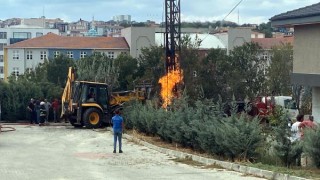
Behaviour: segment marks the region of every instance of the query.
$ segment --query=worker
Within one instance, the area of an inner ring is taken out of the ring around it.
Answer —
[[[90,88],[89,93],[87,97],[87,101],[90,102],[91,102],[95,101],[95,97],[94,90],[93,88]]]
[[[40,117],[39,126],[45,125],[44,124],[46,121],[46,117],[47,113],[45,105],[45,103],[46,102],[42,101],[40,103]]]
[[[299,126],[303,120],[304,115],[300,114],[296,117],[296,122],[292,124],[291,129],[292,135],[290,139],[292,143],[293,142],[297,140],[300,140],[301,136],[301,133],[299,129]]]
[[[314,121],[313,116],[309,116],[309,119],[305,120],[304,121],[300,123],[298,127],[301,133],[301,138],[303,138],[304,134],[304,130],[309,128],[313,128],[312,129],[316,127],[316,125],[313,121],[313,119]]]
[[[120,112],[118,108],[115,112],[115,115],[112,117],[111,122],[113,125],[114,142],[114,149],[113,153],[116,153],[117,141],[118,139],[119,145],[119,153],[123,153],[122,148],[122,136],[124,125],[124,121],[122,117],[120,116]]]
[[[30,118],[30,124],[35,124],[33,123],[37,124],[38,123],[36,118],[35,103],[34,99],[32,97],[27,107],[28,112],[29,110]]]

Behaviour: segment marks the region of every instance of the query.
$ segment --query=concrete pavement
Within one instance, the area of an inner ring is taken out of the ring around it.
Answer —
[[[123,140],[123,154],[113,154],[113,137],[111,132],[104,130],[96,131],[85,129],[76,129],[71,126],[47,126],[9,125],[15,127],[16,131],[4,133],[0,133],[0,179],[9,180],[26,180],[30,179],[35,180],[74,180],[119,180],[172,179],[183,180],[188,179],[197,180],[212,179],[216,180],[223,179],[246,179],[253,180],[261,178],[247,176],[243,174],[232,171],[217,169],[206,169],[183,164],[172,161],[173,156],[164,154],[150,148],[136,144],[129,140]]]

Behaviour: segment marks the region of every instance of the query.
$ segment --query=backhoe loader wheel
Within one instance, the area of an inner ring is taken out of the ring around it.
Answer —
[[[89,129],[95,128],[99,128],[102,122],[102,117],[101,113],[98,109],[94,108],[90,108],[88,109],[87,109],[83,115],[83,119],[85,127]]]
[[[76,119],[70,118],[69,117],[69,122],[72,123],[70,124],[76,128],[80,128],[84,126],[83,122],[80,123],[82,124],[76,124]]]

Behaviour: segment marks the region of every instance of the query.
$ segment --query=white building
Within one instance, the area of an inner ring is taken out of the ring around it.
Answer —
[[[64,23],[64,21],[59,18],[53,19],[47,19],[44,17],[40,17],[42,18],[27,18],[21,19],[21,24],[23,25],[34,26],[38,26],[44,28],[54,28],[56,23]]]
[[[57,34],[59,34],[59,30],[57,29],[45,29],[41,27],[22,25],[18,25],[16,26],[12,26],[5,28],[0,28],[0,80],[4,80],[4,65],[5,67],[4,60],[4,47],[24,40],[33,38],[48,34],[49,32]]]
[[[113,16],[113,20],[117,22],[125,22],[130,23],[131,21],[131,15],[116,15],[118,16]]]

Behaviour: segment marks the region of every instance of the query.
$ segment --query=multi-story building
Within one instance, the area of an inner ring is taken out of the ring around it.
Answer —
[[[109,56],[109,58],[115,58],[122,53],[126,53],[129,54],[129,47],[126,41],[123,37],[73,37],[61,36],[51,33],[40,37],[27,40],[10,45],[5,47],[4,52],[4,77],[5,81],[10,75],[18,76],[25,73],[25,72],[33,69],[42,62],[43,64],[46,59],[53,59],[59,55],[63,54],[72,59],[77,60],[93,54],[94,53],[103,53]]]
[[[27,18],[21,19],[21,24],[23,25],[36,26],[44,28],[55,28],[55,24],[58,23],[64,23],[64,21],[59,18],[53,19],[47,19],[43,16],[40,18]]]
[[[25,40],[45,35],[50,32],[51,33],[59,34],[59,31],[56,29],[46,29],[39,27],[30,26],[24,25],[18,25],[16,26],[12,26],[5,28],[0,28],[0,80],[5,78],[4,77],[4,48],[9,45],[12,44]]]
[[[260,52],[258,55],[259,58],[264,64],[262,68],[263,68],[265,74],[266,74],[267,68],[270,66],[273,54],[272,53],[272,48],[274,48],[279,47],[279,46],[288,44],[293,45],[294,38],[292,37],[294,36],[286,36],[288,37],[270,38],[252,38],[252,42],[255,43],[257,43],[261,48]]]
[[[102,34],[101,33],[105,36],[113,37],[117,37],[121,36],[121,30],[125,28],[124,27],[116,25],[103,25],[105,26],[99,25],[101,26],[97,26],[98,33],[99,31],[100,33],[98,34]]]
[[[131,15],[116,15],[118,16],[113,16],[113,21],[115,21],[119,23],[130,23],[131,21]]]
[[[90,28],[90,23],[91,22],[87,21],[80,19],[80,20],[76,22],[70,23],[69,24],[68,36],[83,36],[87,33]]]
[[[275,16],[270,19],[273,27],[281,28],[294,27],[293,62],[293,72],[291,76],[292,84],[312,87],[312,114],[314,117],[315,121],[320,122],[320,66],[319,59],[320,53],[319,49],[320,43],[320,26],[319,22],[320,16],[320,2],[312,5],[301,8],[283,13]]]

